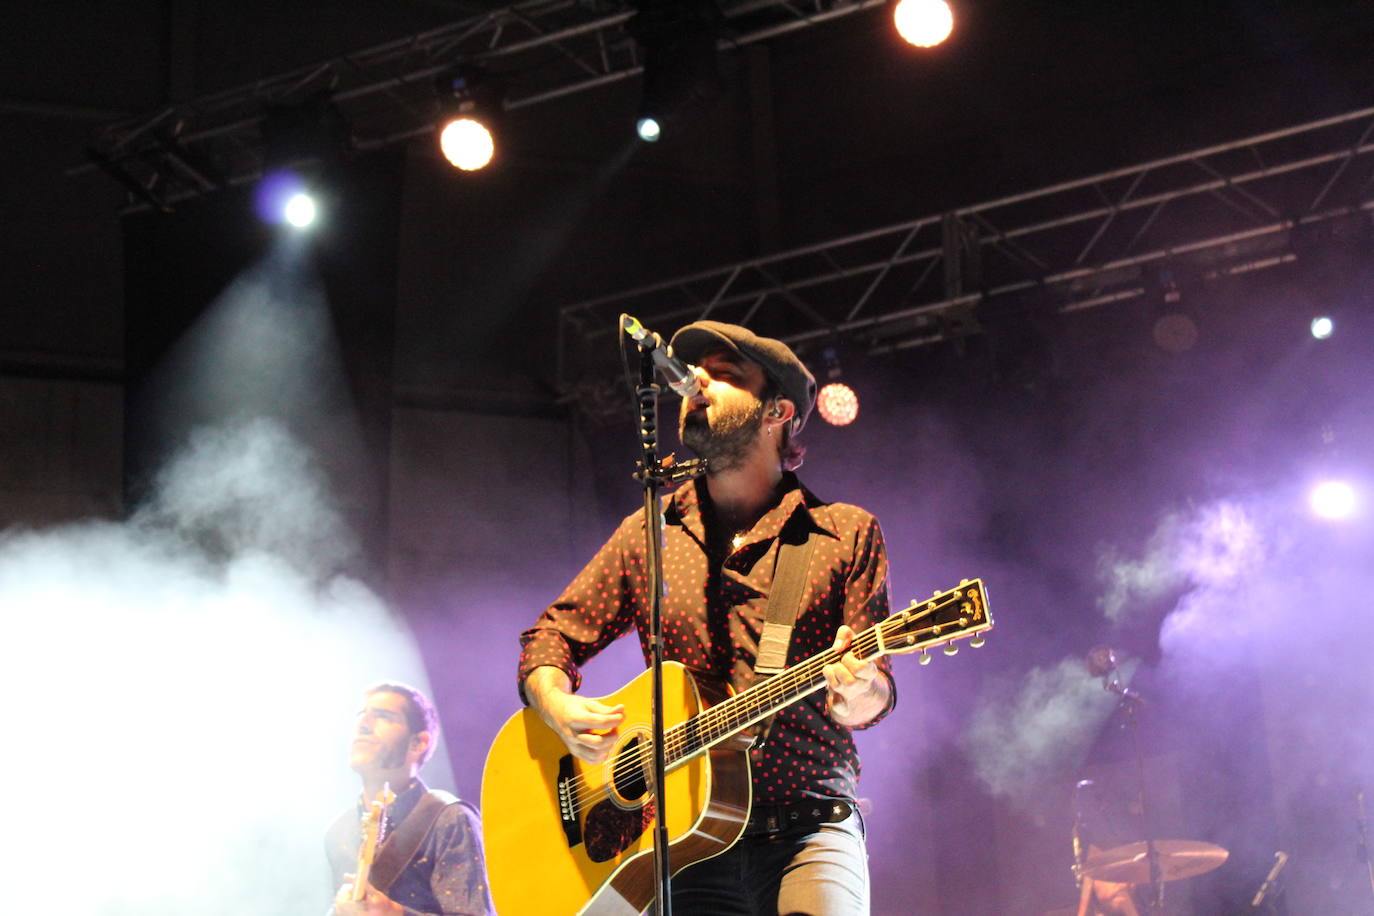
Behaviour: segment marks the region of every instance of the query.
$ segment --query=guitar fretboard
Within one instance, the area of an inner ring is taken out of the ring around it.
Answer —
[[[671,769],[824,686],[823,668],[839,661],[844,652],[833,649],[825,650],[667,730],[665,737],[665,763]],[[929,619],[972,593],[980,609],[975,630],[985,629],[988,624],[981,610],[981,596],[976,583],[970,583],[919,604],[914,603],[903,611],[869,628],[855,637],[849,649],[862,659],[870,659],[894,651],[909,651],[945,642],[971,629],[966,619],[941,623]]]

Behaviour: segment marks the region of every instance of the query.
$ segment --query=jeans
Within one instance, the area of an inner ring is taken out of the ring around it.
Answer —
[[[857,811],[844,821],[769,835],[746,835],[725,853],[686,868],[672,879],[673,916],[866,916],[869,912],[869,880],[862,822]]]

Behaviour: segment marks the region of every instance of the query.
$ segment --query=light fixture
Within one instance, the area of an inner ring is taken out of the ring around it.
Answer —
[[[314,198],[307,192],[301,191],[292,195],[286,202],[283,209],[283,215],[286,222],[299,229],[307,228],[315,222],[318,209]]]
[[[859,403],[856,393],[848,386],[840,382],[831,382],[822,387],[817,396],[817,409],[822,418],[833,425],[840,426],[847,425],[857,419]]]
[[[1339,480],[1327,480],[1316,485],[1312,490],[1309,497],[1309,504],[1313,512],[1319,517],[1330,520],[1343,520],[1353,515],[1357,506],[1357,498],[1355,490],[1349,483]]]
[[[439,119],[438,141],[441,152],[450,164],[463,171],[475,171],[486,167],[495,159],[497,151],[495,125],[502,108],[502,94],[496,83],[482,71],[466,66],[440,75],[437,80],[441,115]]]
[[[656,116],[645,114],[638,119],[636,127],[639,137],[646,142],[657,142],[662,132],[662,127]]]
[[[310,228],[318,220],[321,210],[319,198],[312,185],[318,186],[318,181],[308,181],[302,173],[293,169],[279,169],[269,173],[260,180],[254,192],[254,207],[259,217],[266,223],[274,225],[287,225],[299,230]]]
[[[832,425],[843,426],[851,423],[857,418],[859,407],[859,399],[853,389],[838,380],[842,372],[835,347],[827,346],[822,352],[822,356],[825,374],[829,381],[820,390],[817,395],[817,411],[824,420]]]
[[[721,82],[717,58],[717,43],[721,29],[721,16],[716,4],[707,0],[634,0],[635,13],[625,27],[638,44],[643,56],[641,101],[636,122],[636,131],[642,141],[655,143],[668,131],[677,129],[698,105],[715,97],[720,92]]]
[[[893,9],[893,22],[900,36],[909,43],[917,47],[928,48],[938,45],[947,39],[952,31],[954,22],[953,11],[946,0],[898,0]]]
[[[1334,331],[1334,322],[1329,316],[1320,316],[1311,320],[1310,331],[1312,337],[1319,340],[1330,338]]]

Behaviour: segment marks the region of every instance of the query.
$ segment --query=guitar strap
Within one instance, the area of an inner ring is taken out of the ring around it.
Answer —
[[[401,824],[387,835],[378,850],[369,873],[369,882],[381,893],[388,894],[390,887],[409,864],[432,829],[440,814],[451,804],[460,803],[459,799],[450,793],[440,790],[430,789],[420,800]]]
[[[800,612],[800,603],[807,580],[811,559],[819,533],[814,528],[792,523],[780,533],[780,548],[754,669],[757,676],[772,676],[785,670],[793,627]]]
[[[786,669],[788,651],[795,622],[800,613],[802,600],[816,544],[822,533],[816,526],[800,522],[785,526],[780,535],[780,548],[763,628],[761,633],[754,672],[760,678],[773,676]],[[762,743],[768,737],[773,720],[771,716],[759,726],[758,742]],[[822,506],[811,511],[820,512]]]

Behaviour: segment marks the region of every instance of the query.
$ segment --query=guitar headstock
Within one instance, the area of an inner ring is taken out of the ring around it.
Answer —
[[[355,902],[361,902],[366,896],[370,868],[378,847],[387,832],[386,809],[395,801],[396,795],[390,788],[389,783],[384,783],[383,787],[366,807],[361,820],[361,839],[356,870],[352,888],[348,898]]]
[[[385,809],[394,802],[396,795],[390,788],[389,783],[384,785],[373,800],[368,804],[363,816],[361,826],[365,844],[369,842],[375,845],[382,837],[385,831]]]
[[[992,628],[993,622],[988,610],[982,579],[962,580],[959,586],[944,592],[936,592],[932,598],[920,602],[914,601],[906,608],[894,614],[875,627],[879,654],[921,653],[920,664],[926,664],[931,659],[926,650],[943,644],[945,654],[954,655],[959,650],[955,640],[969,639],[969,644],[976,648],[983,644],[982,633]]]

